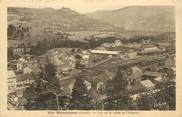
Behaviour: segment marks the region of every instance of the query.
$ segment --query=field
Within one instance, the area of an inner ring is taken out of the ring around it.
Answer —
[[[87,38],[87,39],[91,36],[98,36],[99,35],[100,36],[106,34],[113,34],[116,32],[111,32],[97,31],[79,31],[75,32],[67,32],[73,36],[70,36],[71,41],[72,40],[75,40],[84,41],[85,38]]]

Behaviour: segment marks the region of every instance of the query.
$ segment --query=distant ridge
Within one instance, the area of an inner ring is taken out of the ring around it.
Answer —
[[[100,10],[92,13],[88,13],[87,16],[104,22],[109,23],[113,25],[118,27],[122,27],[128,30],[150,31],[174,32],[175,30],[175,24],[174,7],[170,6],[129,6],[124,8],[113,10]]]
[[[44,22],[44,26],[46,24],[51,24],[55,23],[60,25],[64,25],[62,30],[68,31],[69,30],[91,30],[104,29],[109,30],[114,28],[115,27],[108,23],[104,23],[98,20],[90,18],[87,16],[79,13],[69,8],[66,8],[64,7],[60,9],[46,8],[27,8],[13,7],[9,7],[8,10],[8,14],[13,14],[18,15],[22,17],[24,17],[28,20],[31,20],[32,23],[35,24],[35,22],[33,19],[33,18],[37,18],[42,22]],[[14,18],[14,20],[17,20],[19,18]]]

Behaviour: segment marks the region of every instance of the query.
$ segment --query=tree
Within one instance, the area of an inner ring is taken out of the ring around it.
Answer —
[[[31,37],[29,33],[28,32],[27,36],[29,39]]]
[[[36,55],[40,55],[46,52],[47,50],[45,47],[45,45],[43,41],[38,41],[36,46],[32,46],[30,52],[30,54]]]
[[[41,43],[41,47],[43,50],[43,52],[45,52],[51,47],[51,43],[49,42],[48,41],[46,38],[42,40]]]
[[[21,40],[25,39],[24,38],[24,32],[22,30],[21,35]]]
[[[63,107],[65,107],[66,102],[70,99],[69,98],[65,96],[61,97],[58,95],[60,95],[62,91],[61,92],[61,87],[59,79],[56,76],[56,70],[55,66],[50,63],[47,63],[49,64],[45,66],[45,69],[42,69],[42,70],[37,76],[35,79],[35,82],[28,88],[26,90],[24,94],[24,96],[28,101],[26,105],[25,104],[26,109],[52,109],[50,110],[60,109]],[[60,106],[61,108],[59,108]]]
[[[10,25],[9,24],[8,29],[7,33],[8,31],[8,36],[12,36],[16,31],[16,27],[14,25]]]
[[[26,109],[29,110],[57,110],[57,107],[55,95],[54,95],[51,93],[44,93],[42,94],[41,94],[33,100],[28,100],[28,102],[25,106]]]
[[[165,98],[166,103],[169,105],[169,110],[175,110],[176,108],[176,87],[174,86],[171,86],[164,88],[164,91],[166,95]]]
[[[13,56],[13,48],[11,47],[8,48],[8,51],[7,55],[8,53],[8,58],[13,58],[14,54]]]
[[[175,72],[170,68],[166,68],[165,71],[165,73],[168,75],[166,76],[168,80],[173,80],[177,77],[175,77]]]
[[[128,83],[128,81],[126,79],[126,74],[118,68],[118,70],[116,76],[110,81],[108,83],[106,87],[108,88],[106,90],[107,98],[104,103],[104,108],[108,110],[126,110],[131,108],[132,107],[131,100],[130,96],[127,89]]]
[[[29,27],[27,25],[26,30],[26,32],[29,32]]]
[[[137,109],[142,110],[149,110],[154,109],[155,100],[152,96],[144,94],[142,94],[138,97],[137,102]]]
[[[96,46],[96,42],[93,36],[91,36],[89,42],[88,40],[89,44],[90,49],[91,48],[95,48]]]
[[[154,94],[153,95],[157,102],[157,103],[161,105],[162,106],[159,106],[155,109],[166,110],[175,110],[176,106],[176,91],[175,82],[170,80],[167,80],[163,82],[158,84],[157,87],[160,91]]]
[[[41,80],[43,75],[41,74],[43,73],[39,73],[37,77],[36,79],[35,77],[35,81],[30,87],[26,88],[23,96],[26,100],[27,98],[27,102],[24,106],[26,109],[31,110],[43,109],[46,108],[45,106],[41,101],[41,99],[43,95],[41,94],[44,90],[45,89],[45,85],[43,81]]]
[[[70,109],[81,110],[88,110],[93,109],[92,101],[90,97],[88,96],[88,92],[86,86],[83,81],[84,80],[82,80],[79,78],[77,78],[73,89],[72,95],[72,99],[70,101]]]
[[[54,85],[54,86],[59,88],[60,86],[60,80],[56,77],[56,73],[57,71],[54,65],[50,63],[47,65],[46,65],[44,74],[44,78],[43,76],[44,80],[45,80],[50,83]]]

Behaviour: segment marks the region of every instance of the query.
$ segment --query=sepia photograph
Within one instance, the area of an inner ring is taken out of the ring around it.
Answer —
[[[174,6],[122,6],[110,9],[102,8],[90,10],[85,7],[85,10],[75,10],[76,8],[60,6],[60,8],[42,7],[44,8],[10,7],[7,8],[7,61],[8,85],[7,110],[167,110],[176,110],[176,67],[175,63],[176,59],[175,36],[175,11]]]

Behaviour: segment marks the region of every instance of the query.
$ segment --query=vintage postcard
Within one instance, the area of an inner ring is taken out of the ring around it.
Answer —
[[[27,117],[36,116],[42,117],[49,116],[113,116],[125,117],[142,116],[146,117],[151,116],[182,117],[181,89],[182,77],[181,73],[182,37],[182,9],[178,0],[155,0],[157,1],[138,0],[134,1],[130,0],[35,0],[6,0],[0,2],[1,7],[0,14],[2,20],[0,33],[1,45],[0,51],[1,79],[1,87],[0,116],[5,117],[9,117],[13,116],[18,117],[23,116]]]

